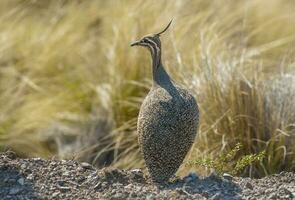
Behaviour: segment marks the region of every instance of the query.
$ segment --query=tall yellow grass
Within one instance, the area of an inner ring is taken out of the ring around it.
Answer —
[[[162,37],[163,61],[173,79],[188,88],[198,100],[201,112],[200,128],[197,139],[187,159],[190,160],[210,155],[214,157],[222,152],[232,148],[239,142],[244,146],[243,154],[256,153],[266,149],[267,157],[260,163],[253,165],[243,172],[244,175],[261,176],[285,170],[295,170],[294,146],[295,140],[295,68],[294,64],[295,52],[295,5],[292,1],[256,0],[241,1],[231,0],[209,1],[200,0],[192,1],[177,1],[157,0],[148,1],[114,0],[73,1],[59,0],[54,1],[6,0],[0,2],[0,141],[3,148],[9,147],[24,156],[44,156],[75,157],[93,162],[100,166],[110,163],[114,166],[124,168],[143,167],[143,161],[137,146],[136,121],[139,105],[150,87],[151,74],[149,54],[142,50],[129,48],[130,42],[148,33],[159,31],[173,18],[173,24],[169,31]],[[179,173],[187,173],[190,169],[183,166]]]

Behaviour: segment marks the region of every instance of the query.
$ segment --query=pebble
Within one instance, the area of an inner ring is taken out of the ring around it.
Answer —
[[[26,167],[26,164],[21,164],[20,168],[23,169],[27,168]]]
[[[84,169],[93,169],[93,166],[90,164],[86,162],[82,162],[81,165]]]
[[[34,178],[32,174],[30,174],[27,176],[27,180],[33,180]]]
[[[223,175],[223,179],[224,178],[230,181],[233,179],[233,176],[227,173],[224,173]]]
[[[142,171],[139,169],[134,169],[129,171],[132,173],[138,173],[142,174]]]
[[[14,178],[7,178],[2,181],[8,184],[12,184],[16,183],[16,179]]]
[[[14,195],[18,194],[23,190],[21,188],[15,187],[14,188],[10,188],[9,193],[10,195]]]
[[[203,191],[202,194],[203,197],[208,198],[209,198],[209,193],[207,191]]]
[[[112,196],[113,195],[117,193],[115,192],[118,190],[114,189],[111,191]]]
[[[106,188],[107,184],[106,182],[103,182],[101,185],[102,188]]]
[[[100,181],[99,183],[97,183],[94,187],[94,189],[100,189],[102,184],[101,183]]]
[[[245,187],[246,187],[251,190],[253,190],[253,185],[249,182],[248,181],[245,185]]]
[[[65,192],[71,190],[71,188],[70,187],[62,186],[58,186],[58,188],[59,188],[61,192]]]
[[[124,199],[124,195],[121,193],[120,192],[116,193],[114,196],[113,194],[113,199]]]
[[[156,200],[155,195],[151,194],[149,194],[146,196],[146,200]]]
[[[6,154],[8,158],[12,159],[16,159],[17,157],[16,153],[12,151],[7,151]]]
[[[216,193],[213,197],[212,195],[211,200],[221,200],[221,193],[220,192]]]
[[[275,192],[271,193],[272,194],[268,197],[271,199],[277,199],[277,194]]]
[[[58,196],[60,193],[58,192],[54,192],[52,195],[53,198]]]
[[[129,184],[124,187],[126,190],[131,190],[133,187],[133,185],[131,184]]]
[[[193,178],[189,176],[188,176],[184,178],[184,182],[187,183],[194,181],[193,180]]]
[[[21,185],[24,185],[25,180],[23,179],[25,178],[21,178],[16,181]]]
[[[64,171],[63,174],[63,176],[69,176],[70,174],[70,172],[68,171]]]
[[[198,176],[194,173],[189,173],[189,175],[194,181],[197,180],[198,180]]]

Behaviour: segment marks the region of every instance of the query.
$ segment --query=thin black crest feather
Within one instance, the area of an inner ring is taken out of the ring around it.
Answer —
[[[172,18],[171,20],[167,26],[166,25],[165,29],[160,32],[155,35],[158,35],[159,36],[167,30],[170,26],[173,20]]]

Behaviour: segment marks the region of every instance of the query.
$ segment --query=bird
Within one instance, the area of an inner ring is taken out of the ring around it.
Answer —
[[[161,59],[162,50],[160,36],[169,29],[172,19],[167,26],[161,31],[155,34],[150,34],[143,37],[139,40],[131,43],[131,46],[139,46],[144,47],[149,50],[152,60],[152,85],[147,95],[144,99],[140,108],[138,116],[137,125],[138,141],[141,153],[142,154],[151,180],[156,183],[163,183],[167,182],[174,176],[194,142],[197,134],[199,119],[199,110],[197,102],[193,95],[187,90],[175,83],[166,71]]]

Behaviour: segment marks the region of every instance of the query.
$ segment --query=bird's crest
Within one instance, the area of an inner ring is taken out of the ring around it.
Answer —
[[[165,29],[160,32],[155,35],[161,36],[159,35],[163,34],[166,30],[167,31],[171,24],[173,20],[173,18],[169,23],[165,28],[163,28]]]

